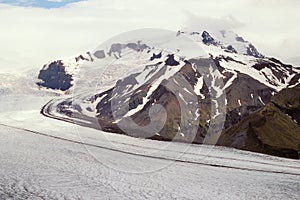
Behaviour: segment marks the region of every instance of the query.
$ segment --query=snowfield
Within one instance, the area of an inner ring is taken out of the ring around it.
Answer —
[[[221,147],[204,146],[156,141],[134,138],[122,135],[108,133],[45,117],[40,114],[40,108],[49,100],[49,96],[41,97],[26,95],[22,95],[15,98],[11,96],[1,96],[0,163],[0,199],[300,199],[300,161],[280,158]],[[10,100],[5,102],[4,98]],[[14,106],[9,106],[13,102]]]

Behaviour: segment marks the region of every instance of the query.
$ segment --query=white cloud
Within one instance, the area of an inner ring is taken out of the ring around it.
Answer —
[[[231,16],[227,16],[220,18],[216,18],[204,16],[199,16],[189,12],[190,13],[187,13],[188,18],[186,22],[184,23],[183,28],[183,29],[192,31],[195,30],[208,30],[215,31],[226,30],[237,29],[246,25],[235,18]]]
[[[218,27],[233,28],[246,39],[252,42],[265,54],[274,55],[284,59],[298,56],[300,28],[298,24],[300,17],[298,10],[300,3],[296,0],[279,0],[275,1],[269,0],[209,0],[192,0],[188,1],[174,0],[155,1],[151,0],[88,0],[80,2],[73,3],[61,8],[47,10],[41,8],[17,7],[0,4],[0,30],[1,34],[0,41],[1,46],[0,53],[0,72],[4,67],[12,69],[22,66],[40,66],[49,60],[78,54],[97,47],[100,43],[114,35],[129,30],[141,28],[163,28],[175,31],[188,25],[198,26],[198,23],[209,28]]]

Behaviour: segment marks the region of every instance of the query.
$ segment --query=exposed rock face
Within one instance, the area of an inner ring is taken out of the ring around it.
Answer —
[[[68,90],[72,85],[71,81],[72,82],[73,81],[72,76],[66,73],[65,68],[65,67],[61,61],[59,61],[61,60],[50,63],[47,67],[46,64],[43,69],[40,72],[38,78],[42,81],[38,83],[36,83],[40,86],[47,87],[45,88],[58,89],[64,91]]]
[[[224,127],[226,128],[230,127],[238,122],[245,117],[258,110],[264,106],[266,102],[269,102],[272,96],[275,91],[267,87],[256,80],[245,74],[238,74],[237,78],[234,81],[231,86],[227,88],[226,93],[226,97],[228,102],[227,105],[226,121]]]
[[[207,45],[216,44],[215,39],[206,31],[204,31],[201,36],[202,36],[203,40],[202,38],[203,43]]]
[[[137,52],[142,51],[151,48],[146,45],[147,44],[142,44],[141,41],[136,42],[138,43],[129,43],[125,44],[117,43],[112,44],[108,53],[109,56],[113,56],[118,59],[119,58],[123,55],[121,55],[123,49],[128,48],[137,51]]]
[[[166,65],[172,66],[176,66],[179,65],[179,62],[175,60],[173,53],[172,55],[168,55],[168,59],[165,61]]]
[[[237,36],[236,39],[236,41],[243,42],[247,42],[242,38],[244,37]]]
[[[226,47],[225,51],[231,53],[237,53],[237,51],[232,47],[234,46],[230,45]]]
[[[152,58],[151,56],[150,61],[155,60],[153,59],[158,59],[162,57],[162,52],[161,52],[158,54],[153,53]]]
[[[208,99],[202,100],[202,105],[203,110],[199,110],[197,105],[198,112],[203,113],[200,117],[192,107],[198,104],[198,99],[191,86],[195,84],[200,75],[195,74],[195,70],[189,62],[179,63],[183,66],[175,68],[172,66],[159,62],[154,65],[150,65],[145,68],[149,77],[145,83],[139,87],[134,87],[139,84],[136,80],[140,74],[133,74],[117,82],[115,87],[100,94],[94,96],[92,101],[102,100],[96,106],[98,121],[103,130],[126,134],[136,137],[140,137],[164,140],[173,140],[179,130],[185,134],[180,137],[174,139],[178,141],[190,141],[198,143],[202,143],[207,128],[206,121],[210,119],[210,104]],[[163,120],[162,115],[158,114],[154,115],[150,120],[149,111],[153,105],[159,105],[163,106],[167,113],[167,118],[165,123],[161,130],[155,135],[151,135],[147,136],[147,133],[137,129],[131,124],[126,128],[126,132],[120,128],[120,124],[130,118],[139,126],[146,126],[151,122],[160,124]],[[60,104],[60,112],[69,114],[69,110],[63,110],[72,104],[69,100]],[[158,83],[159,77],[163,77],[166,73],[170,73],[170,71],[174,71],[174,75]],[[205,92],[209,99],[209,90],[201,89]],[[202,126],[197,130],[199,121]],[[191,82],[184,82],[183,77]],[[144,105],[140,110],[139,107],[142,103]],[[128,116],[128,111],[132,113]],[[209,65],[206,65],[206,71]]]
[[[276,84],[274,81],[275,79],[284,84],[285,84],[287,79],[291,76],[294,78],[291,78],[295,80],[291,81],[290,80],[289,86],[293,86],[296,83],[298,83],[299,77],[298,79],[299,75],[295,70],[292,65],[287,65],[282,63],[276,59],[272,58],[271,57],[268,61],[266,60],[261,60],[256,64],[252,66],[259,71],[264,75],[266,79],[270,84],[279,85],[278,81]],[[270,70],[274,76],[274,78],[268,75],[270,74],[266,72]],[[283,69],[286,73],[282,74]],[[296,80],[298,81],[293,81]]]
[[[75,57],[75,61],[78,62],[81,60],[84,61],[89,61],[89,59],[84,57],[83,55],[79,55],[78,57]]]
[[[300,144],[300,88],[291,88],[283,90],[273,97],[269,103],[261,109],[251,114],[240,122],[234,125],[223,132],[218,142],[219,145],[228,146],[251,151],[292,158],[299,158]]]
[[[94,52],[94,56],[99,59],[101,59],[105,58],[105,54],[104,50],[99,50]]]
[[[248,48],[247,46],[247,55],[253,56],[259,58],[263,58],[263,54],[262,56],[255,47],[251,44],[250,43]]]
[[[265,106],[270,100],[275,90],[263,84],[246,74],[240,73],[234,74],[227,71],[219,64],[220,60],[231,61],[231,58],[199,59],[191,60],[180,63],[176,61],[176,65],[173,65],[174,55],[166,55],[165,62],[157,62],[156,64],[146,66],[144,72],[137,74],[133,74],[118,81],[113,88],[103,93],[95,95],[92,99],[96,100],[101,99],[96,108],[97,116],[100,126],[105,130],[125,134],[129,134],[136,137],[142,137],[167,140],[172,140],[180,129],[185,135],[181,138],[176,140],[185,141],[186,137],[193,137],[189,134],[189,130],[194,124],[197,128],[194,136],[193,142],[198,143],[202,143],[206,135],[212,117],[211,106],[217,106],[212,103],[211,95],[216,96],[217,92],[217,87],[223,89],[227,100],[226,107],[218,109],[226,109],[226,119],[223,127],[228,128]],[[147,137],[143,131],[128,128],[126,132],[119,128],[116,120],[122,121],[124,116],[132,118],[139,126],[145,126],[153,120],[158,122],[163,121],[162,115],[155,116],[155,119],[150,119],[149,115],[150,109],[155,104],[162,105],[166,110],[168,114],[166,123],[162,130],[155,136]],[[187,112],[194,113],[190,116],[186,116],[186,123],[189,127],[180,127],[182,117],[182,104],[190,105],[197,105],[197,112],[188,108],[183,108]],[[153,85],[158,85],[156,82],[160,77],[164,77],[169,70],[178,65],[184,65],[174,75],[161,82],[155,90],[152,90]],[[221,73],[216,79],[216,72],[211,71],[210,66],[216,63]],[[138,77],[142,75],[149,79],[140,87],[135,87],[139,84]],[[201,78],[204,80],[202,85],[198,88],[195,87]],[[196,103],[190,96],[197,96]],[[182,82],[182,77],[189,82]],[[128,102],[128,107],[121,102]],[[223,88],[221,82],[228,86]],[[237,77],[230,83],[233,76]],[[65,104],[71,104],[67,100]],[[203,77],[206,73],[208,77]],[[181,105],[179,101],[184,101]],[[198,65],[198,69],[194,68]],[[137,108],[142,105],[140,109]]]

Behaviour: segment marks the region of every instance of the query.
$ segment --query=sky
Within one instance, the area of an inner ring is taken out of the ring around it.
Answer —
[[[109,0],[84,0],[80,1],[72,0],[45,0],[41,1],[35,0],[0,0],[0,45],[0,69],[7,69],[12,70],[20,68],[40,67],[49,61],[80,54],[94,49],[104,41],[123,32],[143,28],[160,28],[175,31],[189,27],[201,31],[205,29],[231,29],[255,45],[259,51],[268,56],[274,56],[285,62],[292,63],[300,66],[300,57],[299,53],[300,43],[300,28],[299,24],[300,18],[300,1],[296,0],[208,0]]]
[[[64,6],[70,3],[77,2],[81,0],[0,0],[0,3],[3,3],[15,6],[32,7],[37,7],[49,9],[54,8],[59,8]]]

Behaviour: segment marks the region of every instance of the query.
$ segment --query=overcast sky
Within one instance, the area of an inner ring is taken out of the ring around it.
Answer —
[[[300,65],[300,57],[299,53],[300,43],[300,28],[299,24],[300,18],[300,0],[187,0],[89,0],[70,3],[62,0],[49,0],[58,2],[61,4],[48,4],[43,0],[44,4],[36,0],[26,0],[16,1],[0,0],[0,36],[0,69],[6,68],[15,69],[22,67],[39,66],[50,60],[76,55],[95,48],[110,37],[126,31],[141,28],[162,28],[176,31],[189,26],[206,29],[214,28],[221,29],[232,29],[246,39],[252,42],[263,54],[277,57],[289,63],[292,59]]]

